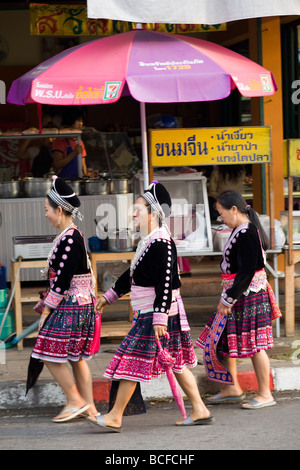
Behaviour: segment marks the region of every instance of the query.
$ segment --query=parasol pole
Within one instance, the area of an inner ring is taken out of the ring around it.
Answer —
[[[83,174],[82,161],[82,153],[81,153],[77,155],[78,174],[78,177],[81,178],[82,178]],[[80,134],[77,138],[77,141],[78,145],[81,145],[82,143],[81,135]]]
[[[37,103],[37,110],[39,126],[39,134],[43,133],[42,132],[42,107],[41,103]]]
[[[149,178],[148,155],[148,148],[147,137],[146,114],[146,109],[145,104],[144,102],[140,102],[140,113],[141,129],[142,151],[143,178],[144,184],[144,190],[148,189],[149,183]],[[141,23],[137,23],[136,27],[137,31],[143,29]]]
[[[143,174],[144,186],[144,190],[148,189],[149,184],[149,180],[148,159],[148,151],[147,136],[146,115],[146,111],[145,104],[144,102],[140,102],[140,111],[141,129],[142,151]]]

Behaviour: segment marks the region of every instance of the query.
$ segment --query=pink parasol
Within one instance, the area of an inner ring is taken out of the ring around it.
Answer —
[[[228,96],[233,88],[237,88],[244,97],[267,96],[274,94],[277,88],[271,72],[247,58],[214,43],[188,36],[148,31],[140,29],[87,42],[66,50],[45,61],[14,81],[8,93],[7,101],[16,104],[36,103],[59,105],[77,105],[106,104],[118,101],[121,96],[130,95],[140,102],[144,179],[145,189],[148,185],[148,169],[147,138],[145,112],[145,103],[162,103],[208,101],[222,99]]]
[[[157,345],[159,350],[158,355],[158,361],[166,373],[172,392],[173,396],[184,419],[187,417],[186,413],[183,399],[175,377],[172,369],[173,369],[176,360],[171,356],[167,349],[163,349],[159,340],[156,340]],[[166,332],[167,339],[170,339],[169,333]]]

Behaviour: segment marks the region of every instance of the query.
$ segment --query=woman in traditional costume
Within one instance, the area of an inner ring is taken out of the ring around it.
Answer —
[[[48,263],[45,271],[50,281],[50,289],[43,298],[38,336],[31,357],[31,362],[42,362],[46,364],[51,374],[61,387],[66,397],[66,407],[52,420],[57,423],[69,421],[79,415],[89,416],[97,414],[93,399],[91,374],[87,361],[100,349],[100,336],[99,325],[100,317],[96,319],[94,307],[96,300],[94,290],[93,276],[83,236],[73,222],[75,215],[81,220],[82,216],[79,211],[80,201],[71,188],[63,179],[55,176],[53,180],[53,188],[45,200],[45,215],[52,226],[59,229],[59,233],[55,239],[48,258]],[[72,367],[72,373],[67,364],[68,360]]]
[[[160,377],[164,372],[158,360],[158,350],[156,339],[163,337],[163,345],[168,345],[168,351],[175,360],[173,371],[181,387],[191,401],[193,409],[191,415],[176,424],[181,425],[210,424],[213,420],[207,408],[202,402],[194,376],[188,368],[196,366],[197,360],[193,347],[190,331],[179,290],[181,284],[178,273],[176,247],[164,222],[165,217],[170,214],[171,202],[169,194],[162,184],[154,182],[145,193],[136,200],[133,216],[134,225],[140,230],[141,238],[130,268],[121,275],[113,287],[106,292],[97,302],[96,308],[101,311],[105,305],[111,304],[130,290],[131,303],[134,313],[134,321],[133,326],[119,347],[104,374],[107,378],[120,381],[115,402],[111,410],[104,415],[87,419],[98,425],[117,432],[121,430],[123,412],[139,382],[149,383],[153,377]],[[170,338],[166,343],[165,332],[168,331]]]
[[[225,190],[217,196],[216,208],[223,222],[233,230],[224,248],[221,263],[223,289],[217,309],[195,343],[204,350],[204,362],[208,376],[211,380],[225,384],[220,392],[207,400],[212,404],[241,401],[244,397],[242,390],[237,379],[236,358],[251,357],[259,388],[256,398],[241,406],[245,409],[256,409],[276,404],[270,390],[270,367],[269,360],[266,350],[273,347],[272,320],[281,316],[274,294],[267,280],[265,269],[265,251],[268,246],[268,239],[260,223],[256,213],[238,192],[231,190]]]

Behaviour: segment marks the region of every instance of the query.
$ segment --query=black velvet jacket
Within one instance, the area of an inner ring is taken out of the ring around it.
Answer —
[[[87,265],[87,255],[83,237],[77,229],[69,229],[61,239],[55,249],[49,262],[50,269],[55,275],[51,289],[44,302],[52,308],[55,308],[69,289],[71,281],[74,275],[86,274],[90,272],[90,271]]]
[[[131,287],[131,282],[136,285],[146,287],[154,287],[156,296],[153,306],[156,311],[162,313],[167,313],[171,305],[172,297],[172,290],[180,288],[181,284],[178,273],[177,264],[177,251],[174,241],[167,242],[161,239],[154,239],[138,260],[133,271],[131,280],[130,269],[126,270],[117,280],[113,288],[119,298],[129,292]]]
[[[245,224],[243,228],[237,232],[235,236],[232,239],[226,251],[224,249],[221,265],[222,274],[236,274],[233,285],[233,286],[225,291],[227,295],[224,299],[231,303],[229,299],[238,299],[248,288],[255,273],[263,268],[265,263],[259,235],[257,228],[250,222]]]

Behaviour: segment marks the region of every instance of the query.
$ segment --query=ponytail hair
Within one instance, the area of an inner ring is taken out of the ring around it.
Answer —
[[[256,212],[245,200],[239,192],[232,190],[226,190],[217,195],[216,201],[223,207],[229,211],[233,206],[237,207],[238,211],[245,214],[249,217],[251,223],[255,225],[259,233],[263,249],[265,252],[269,247],[269,239],[264,230],[259,220],[258,216]]]

